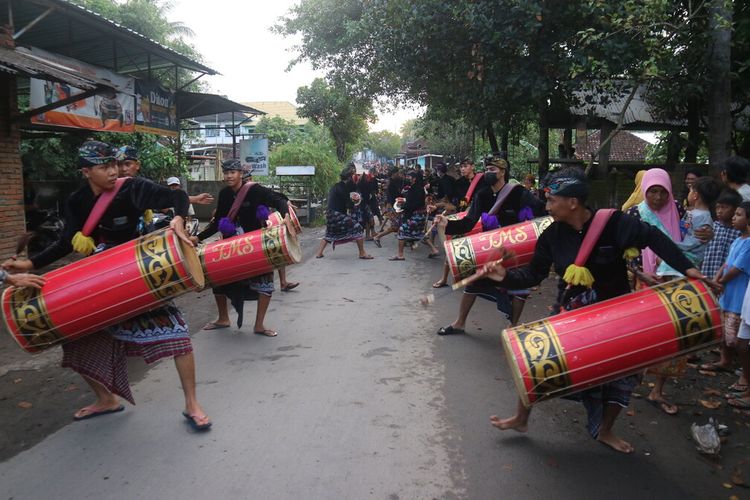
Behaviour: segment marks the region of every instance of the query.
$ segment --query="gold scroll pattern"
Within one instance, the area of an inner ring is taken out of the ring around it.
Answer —
[[[671,319],[679,344],[681,351],[687,351],[712,341],[715,326],[712,322],[711,307],[705,297],[710,293],[700,290],[692,281],[684,279],[658,285],[653,288],[664,305]]]
[[[289,264],[284,254],[281,234],[283,230],[281,226],[277,226],[262,230],[262,246],[264,254],[274,268],[278,268],[283,267]]]
[[[49,317],[42,291],[28,287],[10,289],[5,292],[10,294],[9,304],[13,319],[21,336],[26,340],[29,346],[26,350],[34,350],[38,348],[43,348],[60,340],[64,337],[57,330]]]
[[[550,216],[536,218],[531,221],[537,238],[553,223],[554,219]]]
[[[470,237],[457,238],[459,239],[450,240],[450,244],[459,276],[462,279],[467,277],[473,274],[476,268],[476,257]]]
[[[173,233],[162,232],[147,235],[136,242],[136,257],[141,275],[154,296],[160,300],[172,298],[189,289],[187,285],[187,280],[180,276],[177,270],[175,255],[168,244],[168,239]]]
[[[522,373],[523,379],[531,379],[531,388],[528,394],[536,396],[531,401],[536,401],[565,392],[571,385],[566,359],[553,326],[548,319],[524,325],[522,329],[515,330],[527,374]]]

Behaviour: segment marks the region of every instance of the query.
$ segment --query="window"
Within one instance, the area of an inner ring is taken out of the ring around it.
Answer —
[[[220,133],[220,127],[217,125],[206,125],[205,130],[205,136],[208,137],[219,137]]]

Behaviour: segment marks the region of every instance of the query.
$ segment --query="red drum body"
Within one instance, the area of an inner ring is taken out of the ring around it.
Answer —
[[[292,227],[293,227],[295,234],[299,234],[303,231],[301,225],[293,208],[289,207],[289,215]],[[284,221],[284,217],[277,211],[270,214],[268,218],[269,227],[273,227],[282,225]]]
[[[459,236],[455,235],[446,235],[444,240],[448,241],[456,238],[468,236],[476,234],[481,233],[483,228],[481,220],[478,220],[472,229],[467,233]],[[458,212],[458,213],[447,216],[447,220],[461,220],[467,215],[468,211]]]
[[[502,250],[513,251],[515,258],[504,261],[503,265],[508,268],[520,267],[530,262],[539,236],[554,221],[550,215],[517,224],[489,231],[453,239],[444,243],[446,255],[454,280],[458,281],[474,274],[476,270],[485,264],[500,258]]]
[[[502,335],[504,349],[521,399],[527,407],[539,401],[576,392],[635,373],[644,368],[676,356],[707,347],[721,339],[722,331],[720,310],[717,299],[705,284],[696,280],[680,279],[537,321],[506,329]]]
[[[217,241],[206,245],[199,252],[201,264],[206,278],[207,286],[219,286],[271,272],[276,269],[301,262],[301,250],[297,240],[285,223],[281,225],[257,230]]]
[[[2,310],[5,326],[22,349],[34,353],[58,344],[77,339],[162,305],[166,301],[204,285],[204,279],[195,248],[181,241],[170,229],[149,234],[43,275],[46,281],[42,290],[9,287],[2,293]]]

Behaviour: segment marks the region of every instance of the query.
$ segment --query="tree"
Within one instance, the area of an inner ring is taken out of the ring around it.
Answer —
[[[399,153],[401,146],[401,137],[398,135],[388,131],[381,131],[377,132],[369,132],[364,142],[364,146],[369,149],[372,150],[376,157],[380,158],[391,159],[395,157],[395,155]]]
[[[255,128],[254,132],[260,134],[265,134],[269,142],[269,150],[271,151],[278,146],[295,141],[305,134],[305,130],[301,130],[300,126],[290,121],[278,116],[271,117],[263,116],[258,122]]]
[[[298,115],[309,119],[318,124],[325,126],[330,132],[336,146],[336,155],[340,162],[344,162],[348,159],[360,140],[367,134],[367,121],[375,120],[371,100],[354,96],[345,91],[342,86],[330,85],[320,78],[316,78],[309,87],[300,87],[297,94],[298,110]]]

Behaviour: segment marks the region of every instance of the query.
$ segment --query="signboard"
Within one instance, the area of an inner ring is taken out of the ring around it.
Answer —
[[[240,141],[240,158],[243,168],[251,170],[252,175],[268,175],[268,138],[254,138]]]
[[[96,95],[30,118],[32,123],[54,125],[103,131],[122,132],[134,132],[134,79],[120,75],[104,69],[62,56],[37,49],[32,49],[33,55],[85,75],[90,75],[110,83],[117,92],[110,95]],[[54,82],[31,78],[30,83],[30,105],[32,109],[44,106],[83,92],[82,90],[64,83]]]
[[[178,132],[177,114],[175,93],[169,91],[155,83],[135,80],[135,130],[137,131],[176,137]]]

